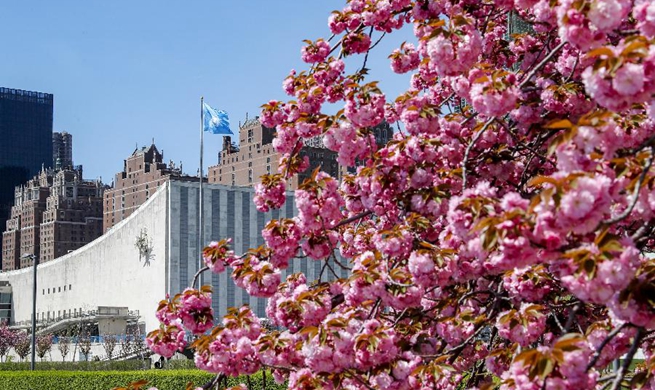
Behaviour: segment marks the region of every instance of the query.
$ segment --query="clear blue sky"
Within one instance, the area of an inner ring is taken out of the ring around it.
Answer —
[[[54,130],[73,134],[75,164],[84,164],[86,179],[101,177],[105,183],[110,183],[136,145],[149,145],[153,138],[167,161],[183,162],[184,172],[195,174],[199,164],[199,98],[204,95],[206,103],[229,112],[233,132],[238,133],[238,122],[258,114],[260,105],[271,99],[286,99],[281,88],[282,81],[292,68],[300,70],[308,68],[300,60],[301,39],[328,38],[327,18],[332,10],[341,9],[345,1],[338,0],[234,1],[131,1],[121,0],[103,1],[32,0],[28,1],[2,1],[0,7],[0,86],[54,93]],[[372,75],[385,81],[391,73],[386,56],[403,41],[397,37],[378,46],[368,63],[381,69]],[[216,163],[221,143],[221,136],[205,134],[205,168]],[[396,95],[407,84],[407,77],[381,84]]]

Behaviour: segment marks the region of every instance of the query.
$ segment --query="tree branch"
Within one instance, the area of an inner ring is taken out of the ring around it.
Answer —
[[[639,192],[648,172],[652,166],[653,160],[653,151],[651,148],[651,154],[647,160],[644,168],[635,187],[629,207],[622,213],[615,217],[608,220],[601,222],[605,225],[610,225],[619,222],[623,220],[629,216],[633,210],[638,200],[639,196]]]
[[[642,338],[644,333],[642,328],[638,328],[633,343],[624,360],[622,365],[616,374],[616,378],[612,384],[611,390],[617,390],[621,387],[621,383],[639,347]]]
[[[600,357],[602,353],[603,348],[623,329],[629,324],[623,323],[622,325],[616,328],[611,332],[608,335],[603,341],[595,352],[590,363],[586,366],[586,371],[589,371],[596,363]]]
[[[466,190],[467,178],[467,166],[469,155],[472,149],[475,144],[490,125],[494,122],[495,118],[491,117],[475,135],[467,147],[465,151],[464,158],[462,162],[462,191]]]
[[[336,224],[332,229],[336,229],[342,226],[358,220],[372,214],[373,212],[369,210],[366,211],[361,213],[343,220]]]
[[[221,380],[225,378],[225,375],[221,373],[222,374],[218,374],[208,382],[204,385],[203,384],[202,389],[207,390],[208,390],[217,385]]]
[[[523,81],[519,85],[519,89],[522,89],[537,72],[551,60],[553,56],[567,44],[567,42],[562,42],[557,46],[538,64],[528,73]]]
[[[574,305],[569,314],[569,316],[563,330],[564,333],[567,333],[570,329],[573,324],[576,315],[578,311],[582,308],[582,304],[580,303],[576,303],[578,304]]]
[[[210,267],[206,266],[202,268],[195,274],[195,275],[193,279],[192,286],[192,288],[196,289],[196,284],[200,275],[206,271],[210,269],[208,268]]]

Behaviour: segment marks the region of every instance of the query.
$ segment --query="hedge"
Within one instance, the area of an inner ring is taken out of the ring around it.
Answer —
[[[149,370],[147,371],[98,371],[94,372],[84,371],[73,372],[69,371],[8,371],[0,372],[0,390],[67,390],[71,389],[82,390],[109,390],[115,387],[124,386],[131,382],[142,380],[148,380],[147,388],[153,386],[161,390],[184,390],[188,382],[192,382],[197,386],[201,386],[213,378],[212,374],[196,370]],[[251,390],[264,390],[261,372],[250,377]],[[266,374],[266,389],[275,390],[286,389],[286,385],[278,385],[274,383],[271,374]],[[227,386],[233,386],[242,383],[248,384],[246,377],[229,378]]]
[[[132,371],[146,369],[150,369],[150,359],[145,361],[141,360],[109,361],[91,361],[69,362],[35,362],[35,369],[41,371],[50,371],[54,370],[63,371]],[[0,371],[30,371],[30,362],[4,362],[0,364]]]

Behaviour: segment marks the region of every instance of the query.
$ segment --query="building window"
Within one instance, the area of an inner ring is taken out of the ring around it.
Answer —
[[[69,284],[69,290],[71,290],[72,286],[72,285]]]

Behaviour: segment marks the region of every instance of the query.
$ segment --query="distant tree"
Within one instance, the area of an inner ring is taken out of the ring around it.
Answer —
[[[9,329],[5,323],[1,323],[0,326],[0,362],[2,362],[9,351],[13,347],[14,347],[17,339],[16,332]]]
[[[144,347],[145,349],[145,342],[142,334],[141,333],[139,328],[138,327],[132,332],[133,340],[133,348],[141,357]]]
[[[20,358],[22,360],[24,360],[26,356],[30,353],[31,347],[31,343],[29,335],[25,332],[20,331],[16,333],[16,340],[14,344],[14,349],[16,353]]]
[[[85,329],[82,329],[78,337],[76,346],[77,346],[84,357],[85,361],[88,361],[89,356],[91,348],[91,340],[89,332]]]
[[[59,336],[58,349],[61,354],[62,358],[64,362],[66,357],[70,350],[71,342],[71,337],[65,336],[61,336],[60,338]]]
[[[133,352],[134,346],[134,341],[133,343],[134,336],[128,332],[125,335],[120,341],[120,349],[121,355],[125,356],[128,355]]]
[[[107,356],[108,360],[111,360],[113,356],[114,351],[118,342],[118,340],[116,336],[112,334],[105,334],[103,337],[103,347]]]
[[[40,358],[42,362],[46,354],[51,351],[52,346],[53,342],[53,334],[46,334],[44,335],[37,335],[36,342],[36,355]]]

